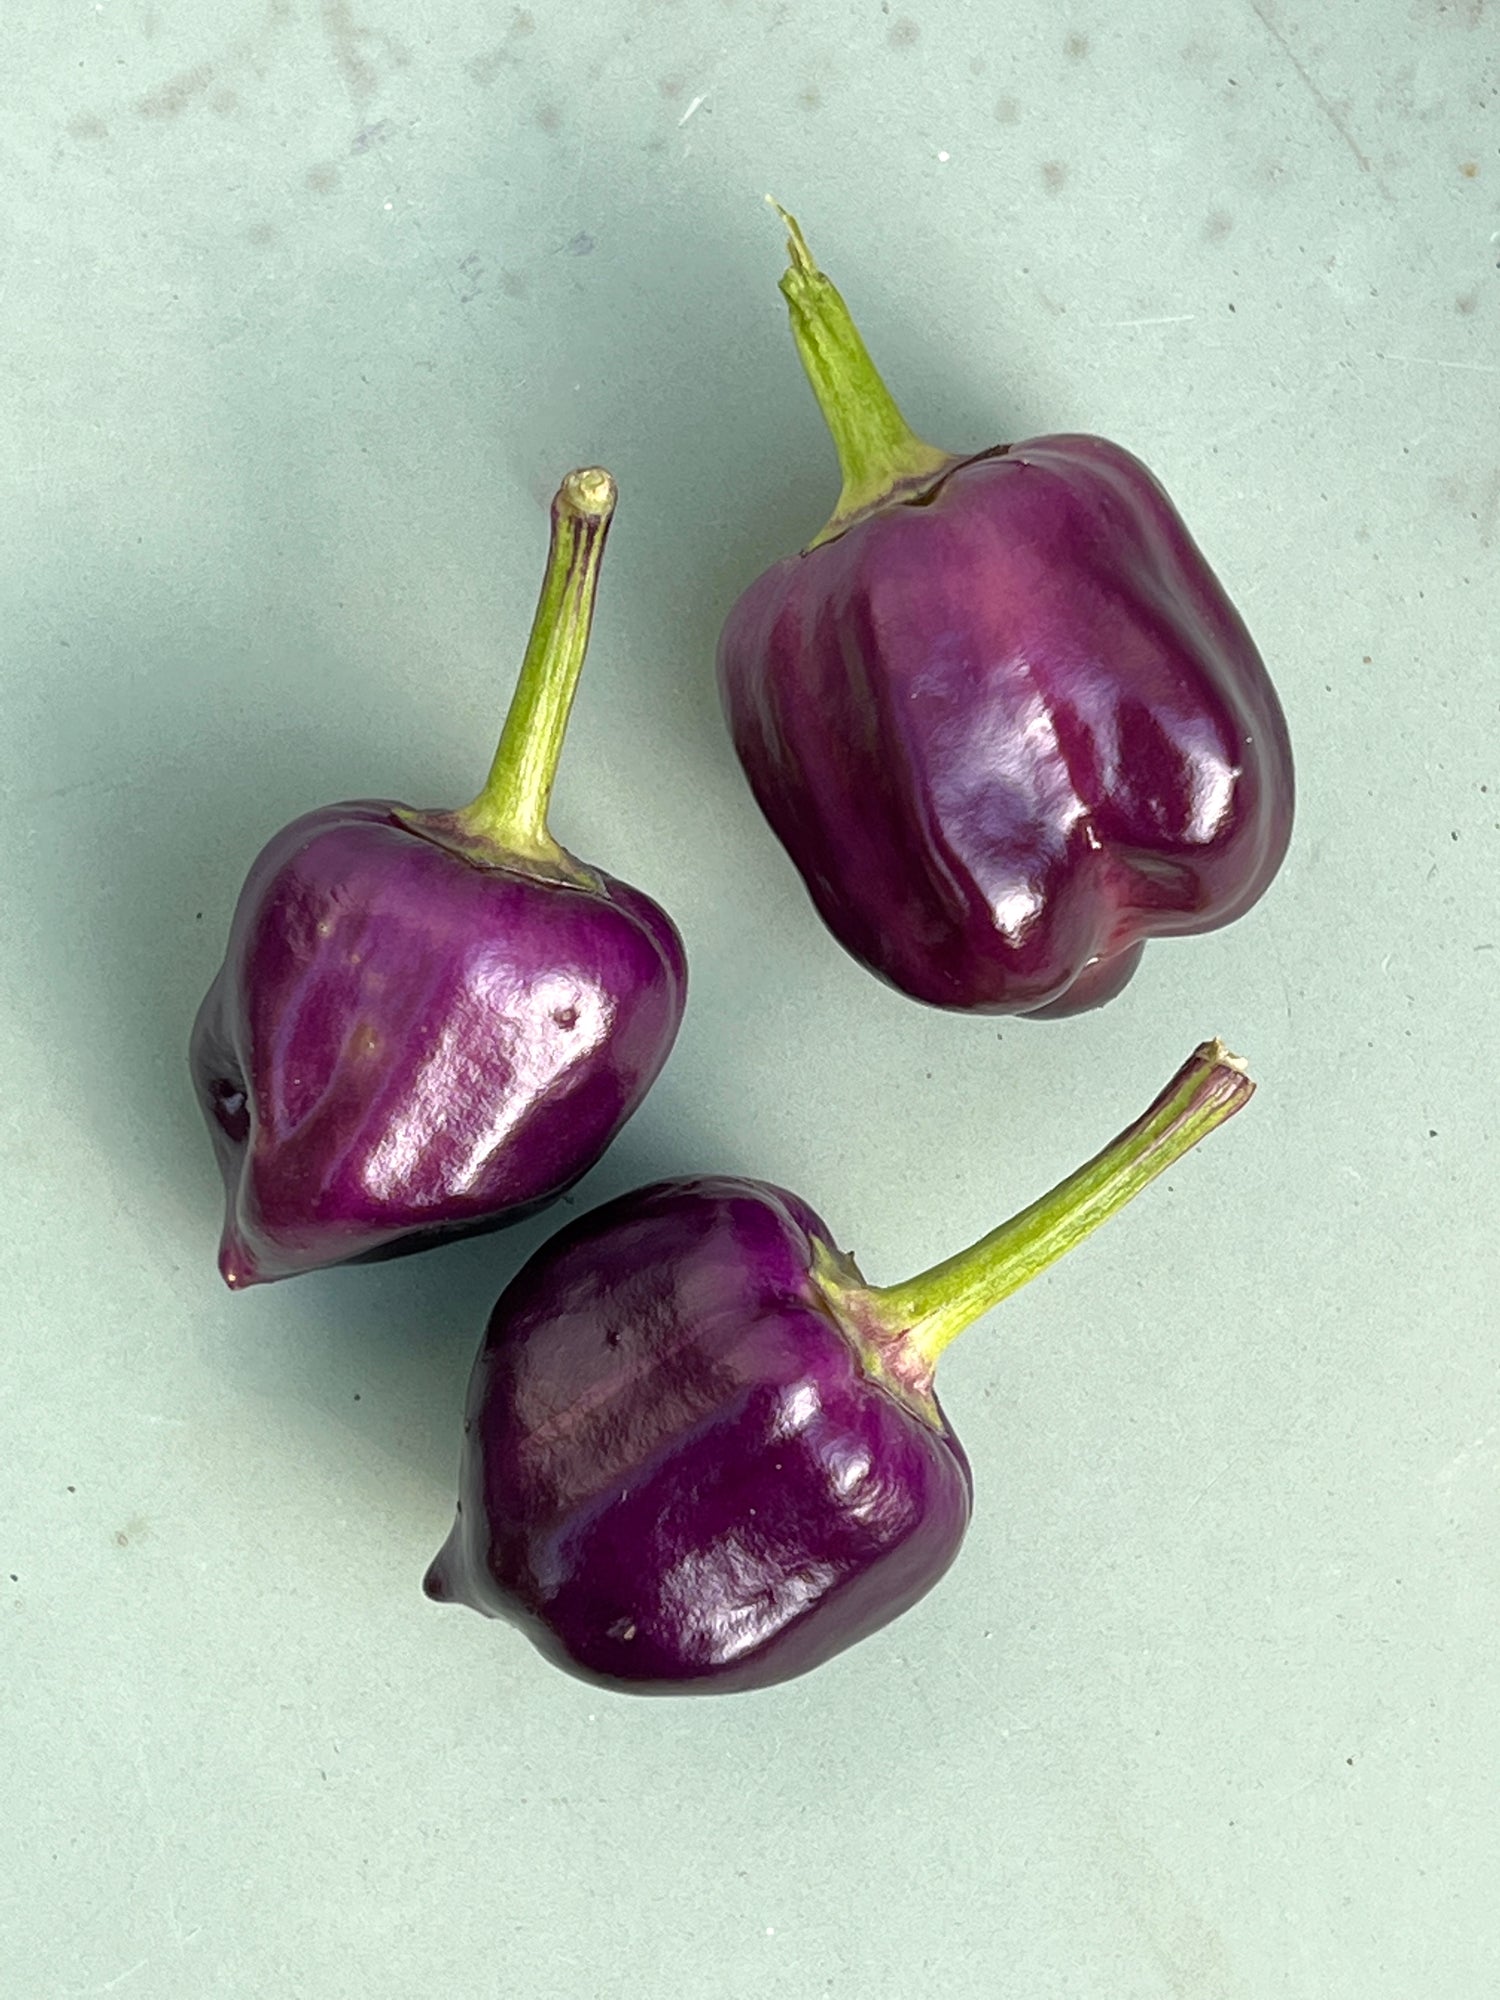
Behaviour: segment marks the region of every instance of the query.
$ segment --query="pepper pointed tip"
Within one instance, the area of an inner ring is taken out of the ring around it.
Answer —
[[[227,1228],[219,1246],[218,1267],[223,1282],[231,1291],[239,1292],[260,1282],[260,1274],[248,1249],[236,1230]]]

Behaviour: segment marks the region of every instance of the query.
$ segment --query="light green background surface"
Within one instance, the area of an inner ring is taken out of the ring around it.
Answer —
[[[1500,1371],[1495,1058],[1500,937],[1496,607],[1500,26],[1487,0],[1170,0],[1080,4],[439,4],[439,0],[8,0],[3,23],[3,859],[4,1443],[0,1453],[0,1989],[21,1999],[281,2000],[901,2000],[931,1994],[1066,2000],[1481,2000],[1500,1991]],[[667,1075],[582,1200],[676,1170],[748,1171],[802,1190],[880,1280],[907,1274],[1024,1202],[1134,1114],[1204,1033],[1242,1049],[1263,1086],[1251,1109],[1079,1254],[966,1338],[944,1362],[944,1400],[977,1468],[978,1515],[958,1568],[913,1615],[810,1679],[759,1697],[653,1704],[593,1691],[546,1667],[517,1634],[424,1602],[417,1584],[450,1519],[462,1387],[489,1301],[550,1222],[425,1258],[228,1296],[212,1268],[220,1192],[184,1081],[183,1042],[252,853],[290,815],[349,794],[456,804],[481,778],[525,634],[557,475],[587,459],[614,469],[623,498],[555,814],[560,836],[668,903],[693,954],[691,1013]],[[941,1018],[886,992],[832,946],[748,799],[717,715],[711,648],[737,588],[823,520],[834,469],[782,322],[767,187],[798,211],[915,421],[943,444],[1087,427],[1120,438],[1160,472],[1257,633],[1290,712],[1303,788],[1295,848],[1270,897],[1229,933],[1156,949],[1119,1003],[1060,1026]]]

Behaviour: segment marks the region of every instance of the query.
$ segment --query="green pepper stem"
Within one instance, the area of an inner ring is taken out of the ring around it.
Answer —
[[[829,522],[807,547],[813,548],[845,531],[857,519],[894,496],[921,490],[957,461],[914,434],[880,376],[839,291],[814,262],[798,222],[767,195],[787,229],[790,265],[780,281],[800,358],[835,445],[843,479],[839,502]]]
[[[868,1288],[866,1311],[895,1337],[913,1374],[929,1378],[937,1358],[961,1331],[1064,1255],[1247,1103],[1255,1088],[1241,1061],[1216,1040],[1202,1043],[1142,1116],[1091,1160],[1034,1203],[966,1249],[902,1285]]]
[[[560,753],[589,639],[601,558],[617,499],[616,483],[606,470],[588,467],[568,473],[552,502],[550,547],[542,587],[523,663],[487,780],[475,800],[452,817],[468,837],[533,859],[555,863],[566,857],[547,829],[548,811]]]

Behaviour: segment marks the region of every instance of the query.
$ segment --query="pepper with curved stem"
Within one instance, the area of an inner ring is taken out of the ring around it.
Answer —
[[[426,1576],[428,1594],[519,1625],[551,1660],[584,1678],[637,1693],[701,1693],[763,1688],[806,1672],[887,1623],[925,1595],[955,1559],[971,1514],[970,1464],[933,1391],[934,1366],[954,1336],[1065,1253],[1247,1102],[1254,1088],[1240,1060],[1215,1041],[1200,1046],[1146,1112],[1087,1165],[982,1241],[903,1285],[871,1287],[806,1203],[767,1183],[726,1177],[659,1183],[574,1220],[534,1256],[497,1301],[470,1384],[455,1525]]]
[[[252,865],[233,917],[225,960],[197,1016],[190,1065],[227,1191],[220,1271],[234,1289],[353,1259],[393,1255],[515,1219],[561,1193],[593,1165],[643,1098],[666,1058],[681,1019],[687,975],[680,937],[664,911],[641,892],[575,859],[550,833],[547,806],[589,636],[600,562],[617,495],[609,473],[590,467],[567,475],[553,502],[550,553],[528,648],[490,774],[478,797],[458,811],[418,810],[387,799],[353,801],[309,813],[278,833]]]
[[[719,641],[718,682],[732,737],[754,794],[834,936],[857,959],[900,990],[931,1005],[979,1013],[1068,1014],[1104,1003],[1129,982],[1149,938],[1205,932],[1242,916],[1267,889],[1288,847],[1294,807],[1293,763],[1283,712],[1250,635],[1159,484],[1135,457],[1100,437],[1049,435],[969,454],[944,453],[915,435],[880,377],[839,291],[815,263],[796,221],[788,216],[790,266],[781,282],[799,355],[838,451],[843,491],[826,527],[750,585],[730,612]]]

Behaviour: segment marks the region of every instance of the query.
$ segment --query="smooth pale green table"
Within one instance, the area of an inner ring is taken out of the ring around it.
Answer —
[[[1481,0],[948,4],[457,5],[455,0],[11,0],[4,19],[3,860],[0,1053],[5,1361],[0,1465],[0,1986],[20,2000],[636,2000],[990,2000],[1488,2000],[1499,1988],[1496,1634],[1500,1603],[1500,1278],[1496,1255],[1500,762],[1495,637],[1500,298],[1495,9]],[[1028,1199],[1125,1122],[1207,1032],[1244,1051],[1262,1085],[1250,1110],[1076,1257],[967,1337],[944,1363],[944,1400],[977,1468],[978,1514],[959,1567],[914,1614],[821,1673],[761,1698],[640,1703],[562,1677],[513,1632],[424,1602],[418,1583],[450,1517],[462,1386],[492,1296],[551,1222],[429,1257],[229,1297],[213,1272],[219,1189],[186,1087],[182,1045],[251,854],[290,815],[351,794],[457,803],[481,777],[525,633],[557,475],[589,459],[613,468],[624,496],[556,810],[560,835],[669,904],[693,953],[692,1010],[668,1074],[580,1201],[671,1171],[748,1171],[803,1190],[879,1280],[909,1273]],[[718,720],[711,649],[735,591],[823,520],[834,469],[781,319],[770,189],[798,212],[917,424],[944,444],[1096,428],[1153,463],[1241,605],[1279,680],[1301,757],[1298,838],[1274,892],[1230,932],[1156,950],[1118,1004],[1060,1026],[940,1018],[885,991],[834,948],[750,803]]]

